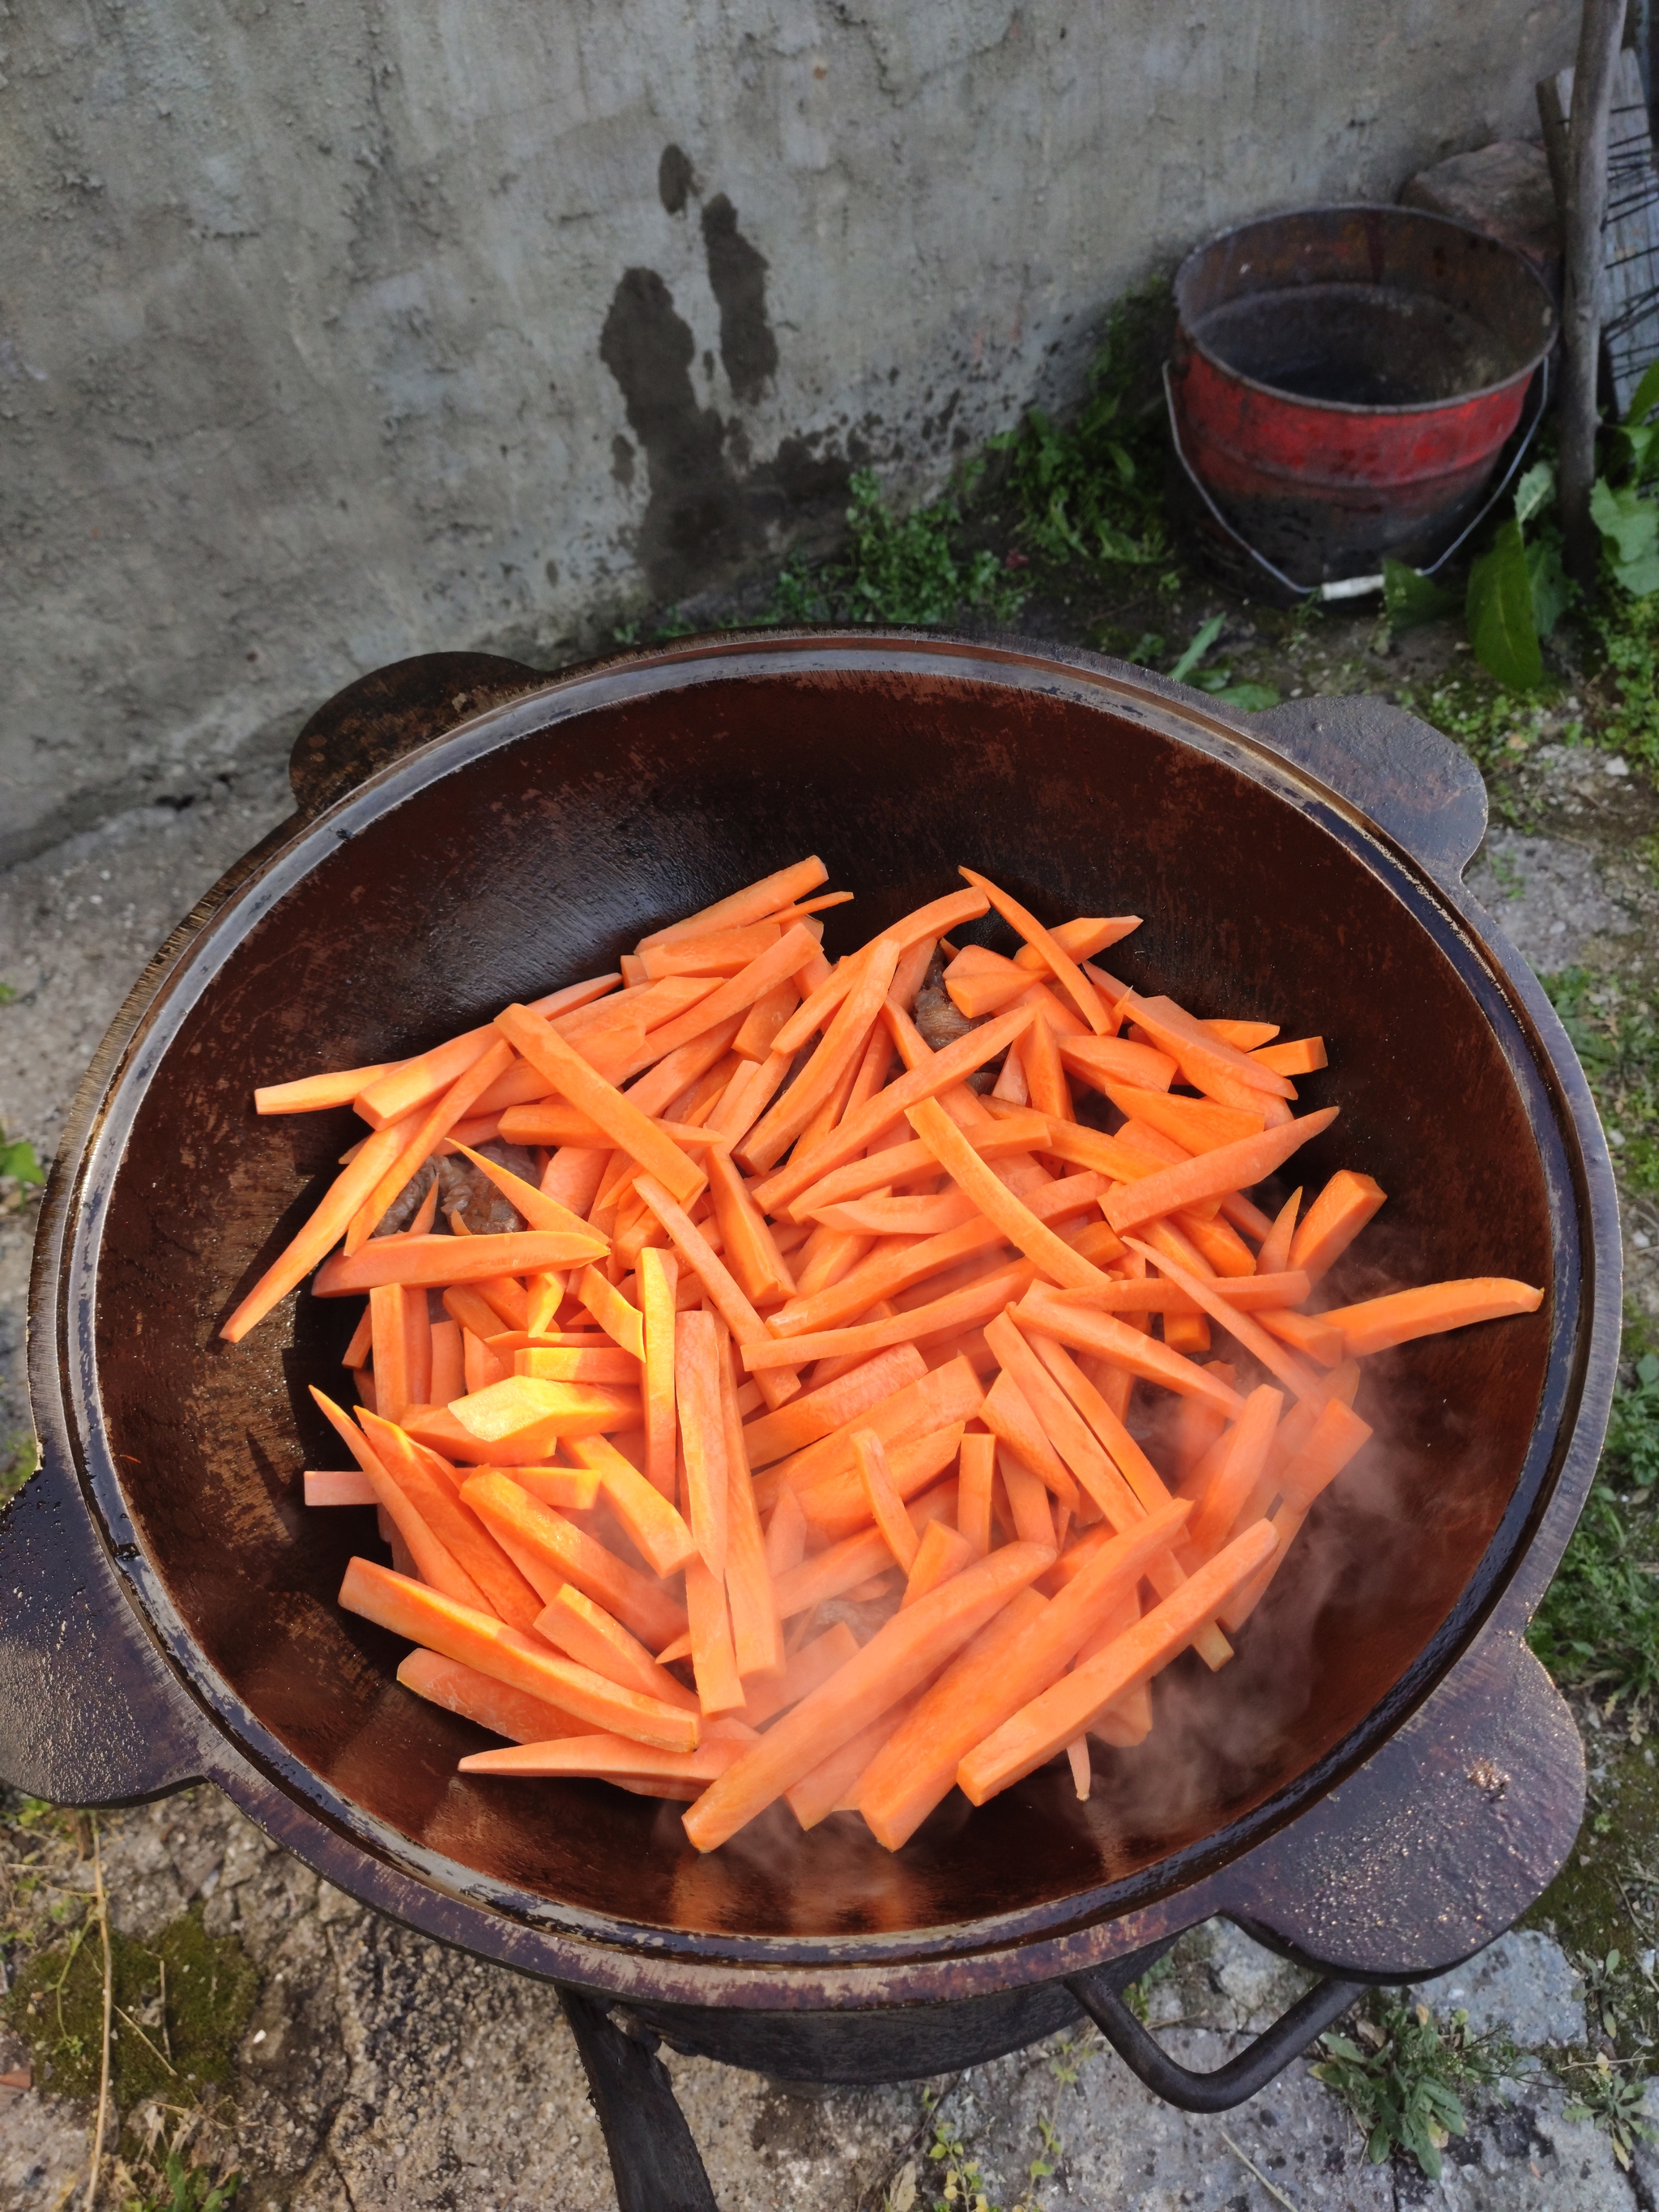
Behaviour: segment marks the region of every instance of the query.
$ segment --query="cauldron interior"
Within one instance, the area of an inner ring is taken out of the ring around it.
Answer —
[[[1189,1656],[1158,1685],[1160,1724],[1144,1750],[1115,1757],[1086,1805],[1051,1771],[974,1814],[955,1796],[896,1858],[841,1818],[805,1838],[781,1814],[707,1860],[685,1847],[675,1809],[588,1784],[481,1783],[453,1771],[482,1735],[395,1686],[396,1643],[335,1606],[341,1569],[354,1549],[379,1556],[368,1511],[306,1511],[300,1470],[339,1460],[305,1386],[334,1387],[357,1302],[291,1301],[235,1350],[215,1334],[238,1292],[295,1229],[357,1126],[349,1114],[258,1121],[248,1102],[256,1084],[417,1050],[500,1006],[601,969],[645,930],[814,849],[858,902],[829,919],[831,952],[954,883],[958,861],[985,868],[1045,916],[1134,911],[1147,918],[1113,965],[1201,1012],[1262,1018],[1328,1039],[1332,1069],[1302,1084],[1304,1103],[1339,1104],[1340,1120],[1296,1162],[1310,1190],[1340,1164],[1374,1173],[1391,1195],[1351,1285],[1488,1273],[1551,1281],[1552,1229],[1538,1150],[1514,1076],[1469,984],[1380,870],[1255,776],[1135,720],[1053,696],[931,675],[850,672],[705,681],[513,738],[329,847],[222,960],[146,1089],[109,1199],[97,1280],[97,1376],[110,1449],[137,1530],[192,1640],[262,1726],[321,1784],[473,1875],[605,1919],[757,1938],[939,1928],[1074,1897],[1211,1835],[1317,1762],[1382,1702],[1455,1607],[1512,1497],[1540,1401],[1548,1312],[1407,1347],[1372,1364],[1359,1405],[1380,1432],[1355,1479],[1317,1510],[1296,1576],[1244,1634],[1237,1663],[1212,1679]]]

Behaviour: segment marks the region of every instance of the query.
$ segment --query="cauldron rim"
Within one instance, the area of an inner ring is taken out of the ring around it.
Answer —
[[[476,757],[593,707],[690,682],[726,680],[735,659],[763,674],[887,665],[973,682],[1018,681],[1146,722],[1165,737],[1220,755],[1286,799],[1322,810],[1326,827],[1356,848],[1384,857],[1389,874],[1440,915],[1509,1009],[1522,1043],[1528,977],[1512,973],[1460,884],[1420,860],[1339,789],[1289,757],[1246,718],[1221,713],[1207,699],[1095,656],[926,632],[770,632],[691,640],[570,671],[428,741],[312,818],[285,825],[207,899],[135,994],[124,1048],[95,1064],[86,1097],[88,1128],[64,1202],[70,1233],[57,1291],[73,1453],[82,1487],[116,1556],[130,1597],[182,1682],[252,1772],[346,1844],[454,1907],[448,1939],[477,1943],[469,1915],[520,1925],[526,1944],[501,1936],[493,1948],[513,1963],[528,1964],[541,1936],[575,1943],[593,1970],[573,1979],[628,1981],[630,1960],[738,1970],[752,2003],[830,1982],[845,1993],[851,1968],[933,1969],[952,1959],[967,1974],[994,1956],[1003,1984],[1011,1952],[1024,1954],[1021,1980],[1052,1972],[1066,1946],[1212,1875],[1291,1820],[1388,1741],[1450,1670],[1501,1600],[1535,1603],[1578,1509],[1560,1486],[1589,1352],[1589,1306],[1552,1326],[1549,1373],[1564,1369],[1551,1449],[1533,1484],[1534,1513],[1506,1513],[1462,1599],[1391,1695],[1340,1747],[1249,1815],[1131,1877],[1035,1911],[958,1927],[828,1938],[702,1936],[616,1923],[495,1884],[418,1847],[319,1781],[258,1723],[195,1648],[129,1517],[82,1358],[70,1355],[75,1313],[87,1329],[95,1277],[96,1233],[125,1130],[179,1020],[258,919],[352,828]],[[1606,1206],[1583,1151],[1583,1101],[1565,1094],[1558,1048],[1542,1050],[1550,1120],[1581,1198],[1576,1211],[1585,1246]],[[1553,1500],[1571,1510],[1550,1512],[1551,1537],[1534,1524]],[[1533,985],[1528,1016],[1553,1020]],[[234,1758],[223,1762],[237,1796]]]

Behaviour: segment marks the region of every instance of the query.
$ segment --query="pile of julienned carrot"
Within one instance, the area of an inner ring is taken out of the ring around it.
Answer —
[[[1294,1079],[1326,1066],[1320,1038],[1278,1042],[1271,1023],[1203,1018],[1119,982],[1095,962],[1138,918],[1074,920],[1051,929],[976,873],[832,966],[821,951],[823,866],[812,858],[645,938],[614,973],[568,987],[408,1060],[304,1079],[257,1093],[262,1114],[352,1104],[368,1127],[313,1218],[225,1325],[236,1341],[311,1272],[316,1297],[368,1296],[349,1349],[356,1416],[315,1393],[358,1470],[307,1474],[312,1504],[374,1503],[394,1565],[353,1559],[340,1602],[410,1641],[400,1681],[508,1741],[460,1763],[471,1775],[593,1778],[684,1801],[686,1835],[709,1850],[782,1797],[803,1826],[850,1809],[897,1849],[956,1784],[978,1805],[1063,1751],[1086,1796],[1091,1741],[1133,1747],[1152,1726],[1149,1680],[1188,1646],[1220,1668],[1319,1496],[1371,1434],[1352,1407],[1363,1357],[1419,1336],[1537,1308],[1541,1291],[1498,1278],[1442,1283],[1322,1309],[1321,1281],[1385,1199],[1369,1176],[1338,1171],[1304,1210],[1299,1189],[1269,1218],[1247,1195],[1334,1120],[1334,1109],[1293,1115]],[[467,1176],[521,1227],[479,1234],[439,1196]],[[994,908],[1021,943],[1012,958],[948,936]],[[1141,1386],[1166,1395],[1151,1424],[1131,1404]]]

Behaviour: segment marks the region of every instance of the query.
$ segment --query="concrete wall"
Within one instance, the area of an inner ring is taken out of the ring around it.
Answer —
[[[286,744],[309,708],[364,669],[423,648],[493,647],[548,663],[592,646],[629,606],[690,596],[836,517],[848,468],[866,459],[915,492],[1031,398],[1074,392],[1097,310],[1125,284],[1231,219],[1325,197],[1390,197],[1412,167],[1501,134],[1533,131],[1533,81],[1572,57],[1573,0],[0,0],[0,859],[125,805],[188,793],[240,760]]]

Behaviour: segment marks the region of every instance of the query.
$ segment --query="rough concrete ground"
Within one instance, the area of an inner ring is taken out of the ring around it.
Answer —
[[[572,2043],[548,1990],[436,1947],[356,1906],[277,1850],[211,1790],[100,1820],[114,1922],[140,1937],[197,1904],[211,1930],[236,1933],[260,1970],[262,1991],[238,2048],[224,2120],[249,2183],[239,2202],[261,2212],[529,2212],[529,2207],[609,2208],[610,2179]],[[1645,2151],[1626,2176],[1605,2133],[1565,2117],[1565,2093],[1548,2070],[1522,2070],[1451,2144],[1438,2185],[1401,2160],[1371,2168],[1352,2118],[1301,2063],[1235,2114],[1195,2120],[1159,2106],[1093,2038],[1045,2045],[954,2080],[807,2099],[694,2059],[669,2061],[722,2205],[731,2212],[866,2212],[933,2203],[944,2169],[924,2156],[937,2122],[957,2127],[979,2161],[992,2203],[1112,2205],[1147,2212],[1262,2212],[1272,2203],[1352,2212],[1432,2203],[1476,2212],[1649,2212],[1659,2200],[1659,2164]],[[225,785],[185,811],[156,807],[122,817],[0,877],[0,975],[20,995],[0,1009],[0,1118],[48,1154],[85,1061],[152,948],[219,872],[286,811],[286,792],[269,780]],[[1631,857],[1647,805],[1599,755],[1559,750],[1530,767],[1533,829],[1494,832],[1472,881],[1535,964],[1643,963],[1656,942],[1653,872]],[[1296,1993],[1298,1978],[1233,1930],[1214,1929],[1186,1944],[1177,1972],[1152,1991],[1152,2021],[1188,2063],[1216,2064]],[[1547,1935],[1522,1934],[1424,1996],[1503,2026],[1525,2051],[1583,2039],[1583,2018],[1570,1962]],[[0,2206],[59,2212],[87,2173],[88,2110],[60,2099],[0,2088]],[[28,1221],[0,1220],[0,1325],[10,1427],[18,1423]],[[47,1846],[71,1892],[91,1878],[67,1830]],[[1659,1312],[1651,1252],[1632,1247],[1638,1295]],[[25,2063],[24,2047],[0,2038],[0,2075]]]

